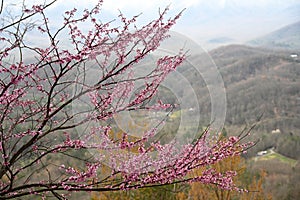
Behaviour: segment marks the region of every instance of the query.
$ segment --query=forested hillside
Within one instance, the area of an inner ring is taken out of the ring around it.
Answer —
[[[251,157],[258,152],[272,147],[276,147],[276,151],[291,158],[299,159],[300,145],[300,75],[300,59],[290,56],[296,54],[292,51],[277,51],[261,48],[257,48],[241,45],[229,45],[213,50],[209,53],[217,68],[224,82],[224,86],[226,91],[226,109],[225,128],[229,134],[236,133],[236,134],[246,126],[250,127],[251,125],[256,124],[255,128],[252,132],[251,140],[262,140],[247,154]],[[208,71],[213,67],[211,62],[207,61],[205,56],[199,55],[202,67],[199,75],[197,71],[190,67],[186,64],[178,68],[179,72],[189,79],[192,88],[177,88],[177,93],[184,98],[186,105],[193,105],[193,95],[196,95],[199,101],[199,107],[201,115],[200,123],[203,126],[207,125],[211,119],[211,95],[208,89],[206,81],[210,79]],[[161,93],[160,98],[169,103],[175,103],[174,96],[167,95],[162,88],[159,94]],[[170,82],[176,81],[180,86],[182,80],[171,78]],[[187,111],[189,107],[180,106],[181,111]],[[190,121],[194,119],[193,113],[189,113]]]
[[[299,59],[291,57],[292,52],[286,51],[274,51],[266,49],[247,47],[248,46],[231,45],[209,52],[219,69],[225,83],[227,98],[227,109],[226,126],[242,126],[249,124],[257,123],[256,131],[257,138],[264,139],[258,146],[262,145],[258,150],[274,146],[278,146],[280,152],[295,158],[299,158],[298,153],[300,150],[299,146],[300,126],[299,108],[300,104],[300,63]],[[279,132],[271,134],[272,130],[279,129],[280,133]],[[293,151],[287,148],[293,146]],[[285,143],[279,138],[284,139]],[[261,117],[259,121],[256,120]],[[284,150],[280,149],[286,147]]]
[[[289,57],[293,53],[286,51],[276,52],[264,49],[259,49],[243,46],[227,46],[210,52],[214,60],[219,68],[225,83],[227,93],[228,105],[227,122],[230,124],[245,124],[245,122],[251,122],[263,113],[262,121],[260,124],[261,128],[270,131],[276,128],[292,131],[296,128],[300,128],[299,117],[300,93],[299,82],[300,84],[300,63],[298,59]]]

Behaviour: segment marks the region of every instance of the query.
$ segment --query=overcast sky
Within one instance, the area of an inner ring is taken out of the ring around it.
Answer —
[[[186,7],[186,9],[183,15],[176,25],[173,30],[179,32],[184,35],[191,38],[200,44],[203,48],[208,49],[214,48],[217,44],[209,44],[208,41],[212,39],[216,39],[221,37],[226,38],[230,38],[232,43],[242,43],[246,41],[263,35],[289,24],[300,21],[300,0],[208,0],[121,0],[104,0],[103,13],[104,21],[111,19],[116,18],[120,9],[126,16],[130,17],[137,14],[142,13],[138,23],[142,24],[158,16],[158,9],[171,5],[170,16],[174,15]],[[59,0],[52,8],[50,13],[56,17],[63,16],[58,14],[64,10],[74,7],[81,8],[90,7],[98,0]],[[4,0],[6,4],[18,2],[16,0]],[[41,2],[37,0],[26,0],[29,2]]]

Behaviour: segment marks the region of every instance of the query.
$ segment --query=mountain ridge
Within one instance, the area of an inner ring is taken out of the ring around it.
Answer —
[[[281,49],[296,50],[300,50],[300,21],[298,21],[298,22],[290,24],[274,31],[264,36],[248,41],[246,44],[254,46],[257,46],[270,48]]]

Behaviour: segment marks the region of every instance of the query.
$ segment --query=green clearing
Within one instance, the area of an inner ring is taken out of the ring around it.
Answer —
[[[257,161],[264,160],[268,160],[275,159],[279,160],[284,163],[288,164],[292,167],[296,166],[297,162],[297,160],[289,158],[285,156],[280,154],[273,151],[267,151],[269,152],[265,155],[261,156],[258,156],[254,159]]]

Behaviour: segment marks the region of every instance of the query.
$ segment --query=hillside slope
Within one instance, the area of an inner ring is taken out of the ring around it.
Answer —
[[[286,51],[273,51],[265,49],[236,45],[231,45],[211,51],[210,54],[218,67],[223,78],[226,88],[228,104],[227,123],[232,124],[239,125],[254,121],[257,117],[263,114],[261,128],[270,131],[277,128],[292,131],[295,129],[300,129],[300,116],[299,112],[300,98],[300,60],[289,57],[292,52]]]
[[[218,67],[224,81],[226,87],[227,101],[226,127],[236,127],[235,131],[247,125],[258,123],[252,139],[259,139],[262,141],[252,150],[251,157],[257,152],[272,147],[277,147],[276,151],[291,158],[300,159],[299,154],[300,150],[300,59],[290,58],[291,51],[274,51],[266,49],[237,45],[231,45],[211,51],[210,54]],[[276,133],[270,133],[276,129],[280,130]],[[256,120],[261,116],[260,121]]]

